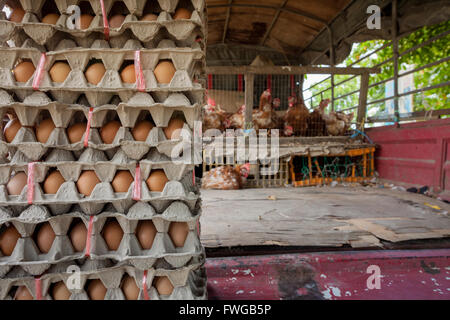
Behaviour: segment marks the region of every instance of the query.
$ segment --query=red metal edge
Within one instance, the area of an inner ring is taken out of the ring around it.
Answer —
[[[431,250],[398,250],[327,253],[295,254],[243,257],[219,258],[208,259],[206,265],[208,280],[208,293],[210,299],[229,300],[297,300],[316,299],[339,300],[421,299],[432,300],[450,300],[450,249],[433,249]],[[380,288],[376,289],[377,267],[380,272],[379,279]]]

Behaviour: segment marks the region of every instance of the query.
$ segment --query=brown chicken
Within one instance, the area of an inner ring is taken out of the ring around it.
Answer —
[[[221,109],[219,105],[218,107],[213,99],[208,99],[208,104],[203,107],[202,113],[203,119],[203,123],[202,127],[204,132],[211,129],[216,129],[221,131],[225,131],[225,125],[227,117],[226,112]]]
[[[245,105],[242,105],[239,110],[235,113],[233,114],[225,120],[225,128],[228,129],[244,129],[245,121]]]
[[[284,117],[284,134],[287,136],[293,136],[291,135],[300,136],[305,136],[308,129],[308,125],[309,111],[305,105],[304,106],[303,100],[298,101],[297,97],[289,97],[288,101],[289,103],[289,107]]]
[[[246,164],[241,166],[237,165],[236,167],[228,166],[223,166],[215,168],[211,170],[206,173],[202,180],[202,188],[205,189],[230,190],[235,190],[243,188],[246,182],[250,168],[250,164]]]
[[[273,102],[271,92],[268,88],[268,90],[264,91],[260,99],[259,109],[253,111],[253,126],[256,131],[266,129],[266,130],[275,129],[278,127],[278,117],[274,109],[279,107],[281,103],[280,99],[274,99]]]
[[[340,112],[331,112],[328,114],[324,114],[323,117],[325,121],[328,134],[334,136],[343,136],[349,129],[355,113],[347,114]]]
[[[307,122],[308,127],[307,130],[307,135],[311,137],[320,136],[327,136],[327,126],[325,120],[324,121],[325,110],[329,104],[330,100],[328,99],[320,102],[320,106],[312,111],[309,115]]]

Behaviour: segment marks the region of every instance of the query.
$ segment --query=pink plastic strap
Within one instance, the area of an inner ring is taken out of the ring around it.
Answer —
[[[30,162],[32,163],[28,163],[28,168],[27,187],[27,200],[28,204],[32,204],[34,199],[34,188],[35,162]]]
[[[140,50],[136,50],[138,51],[135,51],[135,62],[134,60],[136,79],[136,83],[137,89],[141,92],[145,92],[146,87],[145,80],[143,73],[143,70],[141,60],[141,54]]]
[[[88,122],[87,122],[85,135],[84,142],[84,147],[88,147],[89,138],[90,132],[91,124],[93,113],[94,108],[91,107],[89,111],[88,118]]]
[[[104,32],[105,38],[108,42],[109,41],[109,37],[110,31],[108,20],[106,13],[105,5],[104,4],[104,0],[100,0],[101,7],[103,19],[104,27]]]
[[[196,185],[195,168],[193,171],[192,177],[193,181],[192,179],[193,182],[194,187]]]
[[[197,220],[197,225],[196,223],[197,229],[197,235],[200,236],[200,222],[201,221]]]
[[[44,53],[42,53],[36,73],[36,74],[33,81],[32,86],[34,90],[39,90],[40,83],[42,79],[46,60],[46,54]]]
[[[142,285],[143,283],[143,290],[144,300],[150,300],[150,298],[148,294],[147,280],[147,276],[148,272],[149,271],[145,270],[143,276]]]
[[[90,257],[91,251],[91,243],[93,224],[94,220],[94,216],[91,216],[89,222],[88,230],[87,234],[86,245],[86,251],[85,255],[86,257]]]
[[[35,280],[35,288],[36,296],[36,300],[42,300],[42,290],[41,281],[40,277],[36,277]]]
[[[141,171],[140,166],[141,165],[137,164],[135,174],[134,186],[133,193],[133,200],[138,201],[142,200],[141,199]]]

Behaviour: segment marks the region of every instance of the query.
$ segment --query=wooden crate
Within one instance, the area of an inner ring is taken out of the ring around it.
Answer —
[[[374,162],[375,146],[369,148],[365,148],[349,150],[342,154],[330,155],[317,157],[305,156],[300,156],[292,157],[290,163],[290,173],[293,186],[298,187],[302,187],[331,184],[333,181],[340,182],[362,182],[371,180],[374,176],[375,170],[375,160]],[[301,158],[302,166],[300,173],[297,163]],[[334,171],[327,169],[331,166],[335,166]],[[328,162],[331,160],[331,164]]]

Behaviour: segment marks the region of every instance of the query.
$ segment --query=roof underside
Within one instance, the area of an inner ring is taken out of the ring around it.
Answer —
[[[208,65],[248,65],[259,53],[272,59],[275,64],[330,64],[330,30],[332,30],[335,53],[335,62],[339,63],[349,55],[352,42],[380,38],[389,38],[389,30],[391,26],[391,0],[247,0],[207,0],[208,16]],[[448,20],[450,13],[450,0],[399,0],[400,32],[408,32],[420,27]],[[367,8],[371,5],[379,5],[382,9],[382,29],[370,31],[365,25],[368,17]],[[325,52],[322,58],[317,57]],[[419,20],[417,14],[421,14]]]

